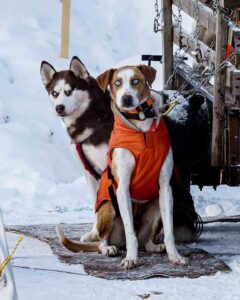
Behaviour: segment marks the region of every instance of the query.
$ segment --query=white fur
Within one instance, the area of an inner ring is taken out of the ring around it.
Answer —
[[[100,173],[106,168],[107,164],[107,159],[108,145],[105,143],[101,144],[97,146],[91,145],[86,143],[84,144],[83,145],[83,150],[88,159],[98,172]]]
[[[137,126],[140,130],[141,128],[141,131],[146,132],[150,130],[148,129],[150,129],[153,122],[153,119],[146,119],[145,121],[141,121],[137,122]]]
[[[91,203],[93,208],[95,207],[95,203],[97,198],[97,192],[99,187],[99,183],[86,169],[85,171],[85,177],[89,187],[92,201],[92,203]],[[80,241],[83,242],[95,241],[99,239],[99,237],[97,227],[97,215],[95,212],[94,217],[94,222],[92,230],[89,232],[88,232],[81,237]]]
[[[137,92],[136,90],[132,88],[130,80],[134,75],[135,74],[133,70],[131,69],[127,69],[123,70],[118,73],[118,77],[122,79],[122,84],[120,88],[118,89],[115,101],[118,107],[122,107],[122,97],[125,95],[131,95],[133,98],[133,106],[131,107],[125,108],[126,110],[130,110],[138,106],[139,105],[139,101],[138,97]],[[145,99],[139,99],[142,101],[147,100]]]
[[[47,63],[44,63],[41,68],[40,72],[42,79],[43,83],[45,86],[49,84],[51,81],[55,73],[56,72],[52,66]]]
[[[72,92],[69,96],[65,95],[65,91],[67,91],[71,90],[71,87],[65,82],[66,81],[62,79],[57,82],[57,83],[54,88],[55,93],[56,92],[60,94],[56,98],[52,95],[50,93],[50,98],[54,105],[54,109],[58,105],[64,105],[65,109],[64,114],[67,116],[64,116],[64,121],[66,125],[67,126],[73,122],[85,112],[89,106],[91,99],[90,99],[88,91],[84,91],[75,89]]]
[[[137,238],[135,234],[133,220],[132,209],[132,205],[129,188],[130,184],[131,176],[135,166],[135,161],[133,156],[130,151],[126,149],[118,148],[114,149],[113,162],[118,180],[118,187],[116,192],[120,213],[123,221],[126,238],[127,251],[126,258],[122,262],[123,267],[126,269],[132,268],[137,263],[138,253],[138,243]]]
[[[135,164],[134,157],[131,152],[126,149],[116,148],[118,149],[114,149],[113,162],[119,182],[118,183],[117,195],[118,203],[125,230],[127,250],[127,256],[123,262],[123,266],[128,269],[134,266],[137,261],[137,252],[138,244],[133,225],[132,206],[129,189],[131,177]],[[173,230],[173,198],[170,184],[173,168],[173,159],[172,150],[170,149],[159,175],[159,184],[160,188],[159,195],[159,200],[160,212],[163,224],[164,232],[164,240],[166,248],[170,261],[176,264],[186,264],[186,259],[180,256],[176,248]],[[130,81],[135,72],[131,69],[127,69],[119,72],[118,76],[122,79],[122,85],[117,92],[115,101],[118,107],[122,109],[122,96],[128,94],[132,96],[134,100],[134,105],[137,106],[140,99],[137,98],[137,93],[131,86]],[[144,132],[149,131],[153,121],[153,119],[147,119],[144,121],[139,121],[134,124]],[[157,98],[155,102],[160,101]],[[145,99],[141,99],[142,102]]]
[[[180,256],[177,250],[175,245],[175,241],[173,231],[173,201],[172,190],[170,184],[170,180],[172,175],[173,167],[173,159],[172,150],[170,149],[166,159],[162,167],[159,178],[159,188],[160,186],[159,195],[159,203],[161,216],[163,224],[164,234],[164,241],[169,258],[170,261],[176,264],[182,264],[186,263],[186,259]]]
[[[117,198],[121,216],[123,221],[126,236],[127,254],[123,262],[123,266],[127,269],[133,266],[137,263],[137,254],[138,244],[133,225],[132,204],[129,189],[131,176],[135,166],[135,161],[131,152],[126,149],[117,148],[114,149],[113,162],[118,180]],[[159,184],[160,188],[159,195],[159,200],[160,210],[164,231],[164,241],[169,258],[169,260],[175,264],[186,264],[186,259],[179,255],[175,245],[175,241],[173,233],[173,198],[170,183],[173,167],[173,161],[172,150],[170,149],[159,175]]]
[[[75,142],[80,143],[84,141],[90,137],[94,132],[95,131],[91,128],[85,128],[82,133],[77,135],[76,140]]]
[[[83,150],[88,159],[91,163],[92,165],[99,174],[101,174],[104,169],[106,168],[107,164],[107,157],[108,145],[106,144],[102,144],[96,147],[96,146],[85,144],[83,144]],[[85,171],[85,174],[88,185],[90,189],[92,201],[92,206],[94,207],[96,199],[97,199],[97,193],[99,186],[99,182],[87,171]],[[98,236],[97,225],[97,216],[95,213],[94,224],[92,230],[81,237],[81,242],[97,240]],[[102,252],[107,251],[107,252],[110,251],[109,254],[110,255],[112,254],[108,247],[107,250],[106,249],[104,244],[102,247]]]

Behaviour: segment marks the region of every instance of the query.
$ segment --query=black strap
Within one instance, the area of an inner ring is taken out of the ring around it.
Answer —
[[[148,118],[152,118],[156,116],[155,115],[153,107],[148,105],[146,101],[139,106],[135,109],[139,112],[135,114],[133,114],[126,112],[122,112],[122,115],[128,119],[131,119],[138,120],[142,121]],[[143,114],[143,117],[140,117],[140,114]]]
[[[112,175],[110,167],[108,165],[107,173],[108,171],[108,177],[111,181],[112,182],[110,186],[108,188],[110,197],[116,214],[116,216],[120,216],[120,212],[117,200],[116,194],[114,190],[114,187],[113,186],[115,182],[114,180],[114,176]]]
[[[100,180],[101,176],[94,168],[93,166],[88,159],[85,154],[83,150],[83,146],[82,148],[83,143],[84,142],[80,143],[79,142],[80,151],[79,156],[80,154],[80,157],[83,162],[85,168],[96,180]]]

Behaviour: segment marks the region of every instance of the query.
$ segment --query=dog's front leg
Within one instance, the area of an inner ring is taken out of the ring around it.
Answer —
[[[126,149],[117,148],[113,150],[112,163],[113,167],[112,169],[114,176],[118,183],[118,187],[116,192],[118,204],[121,216],[124,226],[126,241],[127,254],[121,265],[125,269],[130,269],[135,267],[137,263],[138,253],[138,244],[134,229],[132,208],[132,204],[129,190],[131,177],[135,166],[135,161],[133,156],[131,152]]]
[[[159,178],[159,182],[160,190],[159,194],[160,198],[159,199],[160,211],[162,219],[164,232],[164,241],[168,255],[170,261],[175,264],[186,264],[187,260],[179,254],[176,248],[174,236],[173,231],[173,201],[172,190],[170,184],[170,180],[172,175],[173,167],[173,159],[172,150],[170,149],[166,159],[162,167]]]
[[[87,171],[85,171],[85,177],[89,187],[92,200],[92,206],[94,209],[96,200],[97,195],[97,191],[99,186],[99,182]],[[95,214],[94,217],[94,222],[92,230],[83,235],[80,240],[82,241],[80,242],[90,242],[99,241],[99,234],[97,228],[97,214]]]

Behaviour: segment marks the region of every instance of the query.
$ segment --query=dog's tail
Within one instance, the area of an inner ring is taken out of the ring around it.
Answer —
[[[80,243],[74,242],[69,239],[66,237],[62,228],[59,227],[61,226],[56,225],[56,231],[59,239],[62,245],[69,250],[73,252],[97,252],[99,249],[99,242],[84,242]]]

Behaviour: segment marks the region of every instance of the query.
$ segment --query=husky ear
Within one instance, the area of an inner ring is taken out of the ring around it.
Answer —
[[[71,61],[69,69],[74,73],[76,77],[79,77],[86,80],[87,79],[89,78],[89,74],[85,66],[77,56],[74,56]]]
[[[40,73],[42,78],[43,84],[46,86],[50,83],[53,77],[56,72],[56,71],[52,65],[45,61],[42,61],[40,69]]]
[[[151,86],[154,81],[155,80],[157,71],[152,67],[144,65],[139,65],[138,68],[143,74],[144,75],[146,80],[150,87],[151,87]]]
[[[107,90],[108,85],[109,85],[112,78],[113,74],[115,70],[116,69],[110,69],[106,71],[97,77],[96,79],[99,86],[104,92]]]

